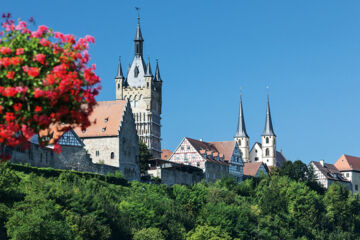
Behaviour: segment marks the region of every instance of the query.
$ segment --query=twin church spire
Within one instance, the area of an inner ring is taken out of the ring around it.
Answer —
[[[245,123],[243,111],[242,96],[241,94],[240,97],[240,103],[238,120],[238,124],[236,133],[234,137],[237,138],[244,137],[249,138],[248,134],[247,133]],[[263,136],[276,136],[273,129],[271,114],[270,109],[269,96],[267,99],[267,103],[266,118],[264,131],[262,135]]]

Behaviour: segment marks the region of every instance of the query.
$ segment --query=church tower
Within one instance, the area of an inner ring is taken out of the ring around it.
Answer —
[[[158,61],[156,61],[156,67],[155,76],[153,76],[150,61],[149,57],[146,65],[143,55],[143,44],[144,40],[142,36],[140,24],[140,17],[138,16],[137,20],[138,20],[135,39],[134,40],[134,58],[132,63],[129,67],[126,79],[123,75],[121,63],[120,61],[115,79],[116,85],[116,99],[127,99],[130,101],[136,125],[139,140],[145,143],[148,147],[154,158],[161,158],[161,123],[162,91],[162,78],[161,80]]]
[[[267,103],[266,117],[265,128],[261,138],[262,140],[262,161],[267,164],[267,166],[271,167],[272,166],[276,166],[276,136],[274,132],[272,122],[270,109],[269,98],[268,96]]]
[[[235,136],[234,135],[234,140],[237,142],[242,155],[242,160],[245,162],[249,162],[249,137],[246,131],[245,122],[243,112],[242,100],[242,96],[240,93],[240,102],[239,113],[237,129]]]

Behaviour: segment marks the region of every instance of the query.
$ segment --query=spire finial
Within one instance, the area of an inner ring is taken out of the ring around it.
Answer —
[[[238,124],[236,134],[235,133],[235,138],[238,137],[244,137],[249,138],[248,133],[247,135],[246,129],[244,117],[243,111],[242,100],[242,88],[240,88],[240,100],[239,109]]]
[[[152,77],[153,76],[152,73],[150,62],[150,57],[148,57],[148,61],[146,69],[146,73],[145,76],[148,77]]]
[[[138,15],[137,17],[138,23],[139,26],[140,22],[140,8],[139,7],[135,7],[136,10]]]
[[[121,56],[119,56],[119,60],[117,73],[116,78],[124,78],[121,64]]]

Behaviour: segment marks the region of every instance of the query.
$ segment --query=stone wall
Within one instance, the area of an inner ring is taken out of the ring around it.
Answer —
[[[190,172],[182,171],[178,169],[174,168],[164,168],[158,167],[158,168],[151,170],[148,171],[148,175],[149,174],[154,177],[158,177],[161,178],[161,182],[168,185],[169,186],[176,184],[191,185],[201,181],[204,177],[204,175],[202,171],[198,172]]]
[[[101,164],[94,164],[91,160],[85,149],[83,147],[71,146],[62,146],[62,152],[58,154],[52,151],[52,149],[48,147],[42,147],[36,144],[31,144],[29,149],[25,150],[22,150],[18,148],[11,151],[11,162],[16,163],[24,164],[28,164],[35,167],[49,167],[59,169],[72,170],[104,174],[110,173],[114,174],[115,172],[120,171],[118,167],[109,166]]]
[[[205,178],[206,182],[213,182],[226,176],[229,175],[229,165],[224,163],[225,164],[221,164],[214,162],[206,161],[205,164]]]

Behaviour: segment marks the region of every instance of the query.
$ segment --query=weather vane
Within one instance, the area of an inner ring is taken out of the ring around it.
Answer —
[[[135,8],[138,13],[138,18],[140,18],[140,8],[139,7],[135,7]]]

